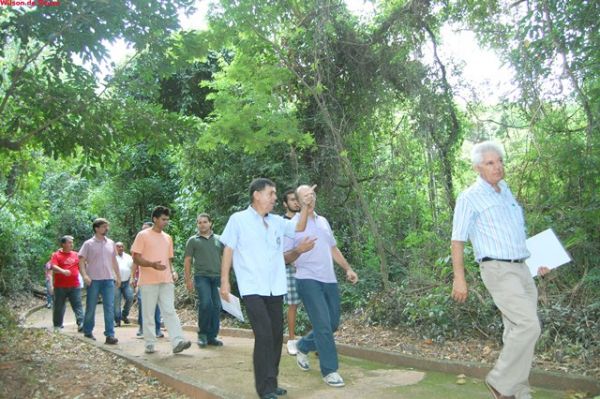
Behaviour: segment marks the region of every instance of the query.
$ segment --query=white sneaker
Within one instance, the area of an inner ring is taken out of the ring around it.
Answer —
[[[308,354],[305,354],[298,350],[297,349],[296,357],[296,361],[299,368],[304,371],[308,371],[310,369],[310,365],[308,357]]]
[[[332,387],[341,387],[345,386],[345,384],[341,376],[336,372],[332,372],[323,378],[326,384]]]
[[[145,346],[145,353],[150,354],[154,353],[155,351],[154,345],[150,344]]]
[[[288,354],[294,356],[296,355],[298,351],[297,346],[297,340],[288,340],[287,343],[287,350]]]

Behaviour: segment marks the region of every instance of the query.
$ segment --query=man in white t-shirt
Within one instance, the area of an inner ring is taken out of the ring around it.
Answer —
[[[130,280],[133,264],[133,260],[131,256],[124,252],[124,244],[118,241],[115,245],[117,253],[116,257],[122,281],[120,287],[115,289],[114,311],[115,317],[115,327],[121,327],[121,321],[125,324],[131,324],[128,318],[133,302],[133,291],[130,284]],[[122,311],[121,309],[122,296],[125,300]]]

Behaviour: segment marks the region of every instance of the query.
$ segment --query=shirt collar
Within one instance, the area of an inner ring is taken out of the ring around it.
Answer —
[[[250,204],[248,207],[248,208],[255,217],[261,219],[266,219],[268,218],[270,214],[268,212],[264,217],[257,212]]]
[[[92,239],[97,242],[107,242],[107,238],[105,237],[101,240],[102,239],[98,239],[95,235],[91,237],[93,238]]]
[[[492,193],[498,194],[502,193],[507,187],[507,183],[503,179],[498,182],[499,189],[500,187],[500,192],[496,192],[496,190],[486,181],[480,176],[478,176],[477,179],[477,184],[485,190],[489,192],[494,192]]]
[[[299,212],[294,215],[294,217],[290,220],[295,220],[295,221],[300,219],[300,212]],[[319,216],[316,211],[313,211],[314,215],[314,220],[316,221],[319,217]],[[310,214],[307,219],[307,221],[311,219],[311,218]]]

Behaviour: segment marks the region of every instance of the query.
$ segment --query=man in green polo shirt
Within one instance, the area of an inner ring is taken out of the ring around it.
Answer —
[[[221,346],[224,344],[217,337],[219,330],[221,305],[219,292],[221,275],[221,261],[223,246],[219,240],[219,236],[214,234],[212,230],[212,220],[208,214],[202,213],[197,216],[198,233],[188,239],[185,250],[184,261],[186,288],[192,293],[195,287],[198,297],[198,344],[201,349],[208,345],[215,346]],[[194,277],[192,281],[192,263],[194,271]]]

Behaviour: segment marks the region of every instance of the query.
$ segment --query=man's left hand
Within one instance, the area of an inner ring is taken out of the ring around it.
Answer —
[[[545,266],[542,266],[538,268],[537,273],[538,276],[542,277],[549,273],[550,271],[550,269],[549,268]]]
[[[358,281],[358,276],[352,269],[348,269],[346,272],[346,279],[353,284],[356,284]]]

